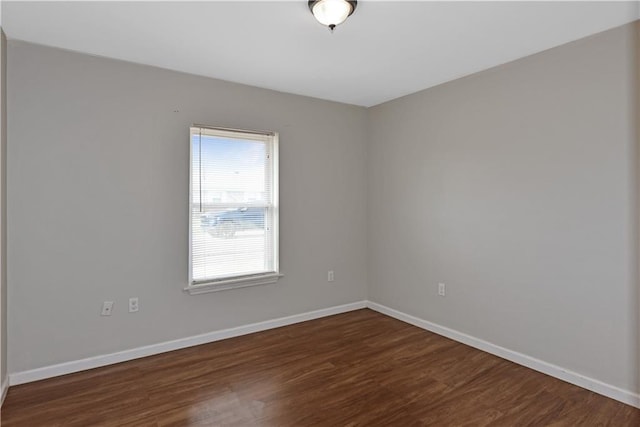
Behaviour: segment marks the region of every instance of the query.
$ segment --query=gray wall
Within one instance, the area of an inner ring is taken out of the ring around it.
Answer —
[[[8,336],[7,309],[7,244],[6,234],[7,218],[6,212],[7,206],[6,200],[7,188],[6,176],[7,170],[7,130],[6,83],[7,49],[5,33],[0,29],[0,382],[4,382],[7,374],[7,340]]]
[[[636,61],[639,45],[633,25],[628,25],[372,108],[369,115],[368,188],[369,296],[371,300],[634,392],[639,392],[638,208],[637,107],[638,70]],[[437,282],[447,284],[447,297],[437,297]]]
[[[633,298],[630,303],[632,312],[634,312],[636,324],[635,328],[636,346],[636,365],[637,369],[636,376],[637,377],[636,388],[639,392],[640,386],[640,193],[640,113],[640,53],[637,51],[640,50],[640,20],[635,22],[635,41],[636,47],[634,52],[636,61],[635,79],[636,95],[635,111],[632,112],[635,121],[636,151],[636,162],[634,166],[634,170],[636,186],[636,209],[635,214],[638,221],[636,224],[635,260],[637,264],[635,272],[636,274],[636,281],[635,288],[636,296],[635,300],[638,305],[634,307]]]
[[[10,41],[8,48],[8,100],[9,106],[8,187],[9,321],[9,370],[15,372],[366,299],[365,142],[366,109],[355,107],[23,43]],[[182,292],[187,280],[188,129],[192,123],[280,131],[281,231],[281,270],[285,276],[276,284],[194,296]],[[116,301],[113,317],[99,317],[101,303],[106,300]],[[140,312],[128,314],[125,302],[131,295],[140,297]],[[335,283],[326,283],[328,269],[335,270]]]

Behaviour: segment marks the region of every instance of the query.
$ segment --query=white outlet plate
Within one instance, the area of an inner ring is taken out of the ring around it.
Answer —
[[[446,285],[443,283],[439,283],[438,286],[438,295],[443,297],[446,296]]]
[[[138,297],[133,297],[129,299],[129,312],[137,312],[139,309],[139,302]]]
[[[101,314],[103,316],[111,316],[113,309],[114,302],[112,301],[107,301],[103,302]]]
[[[333,282],[334,280],[334,272],[333,270],[329,270],[328,272],[327,279],[328,282]]]

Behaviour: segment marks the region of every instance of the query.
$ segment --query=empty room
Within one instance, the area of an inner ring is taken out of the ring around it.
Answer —
[[[319,426],[640,426],[640,1],[380,1],[376,0],[202,1],[11,1],[0,1],[0,424],[8,427],[85,426]]]

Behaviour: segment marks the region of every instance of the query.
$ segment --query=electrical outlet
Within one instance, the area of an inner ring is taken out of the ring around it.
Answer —
[[[139,308],[139,302],[138,297],[133,297],[129,299],[129,312],[138,312]]]
[[[444,297],[446,294],[446,285],[443,283],[439,283],[438,286],[438,295]]]
[[[113,309],[114,302],[112,301],[107,301],[103,302],[101,314],[103,316],[111,316]]]
[[[328,282],[334,282],[334,272],[333,270],[329,270],[328,272],[327,279]]]

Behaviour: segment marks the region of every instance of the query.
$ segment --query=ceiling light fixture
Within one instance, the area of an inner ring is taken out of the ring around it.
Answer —
[[[318,22],[328,27],[331,32],[333,32],[334,28],[345,21],[355,10],[357,5],[357,1],[337,0],[309,0],[308,3],[309,8]]]

